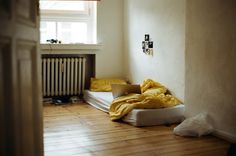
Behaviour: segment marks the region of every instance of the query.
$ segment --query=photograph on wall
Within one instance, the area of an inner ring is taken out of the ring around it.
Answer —
[[[145,41],[145,49],[148,49],[149,47],[149,42],[147,41]]]
[[[149,34],[145,34],[145,41],[149,41],[150,37],[149,38]]]
[[[153,41],[149,41],[148,43],[148,47],[151,48],[153,48]]]
[[[142,41],[142,49],[145,49],[145,41]]]

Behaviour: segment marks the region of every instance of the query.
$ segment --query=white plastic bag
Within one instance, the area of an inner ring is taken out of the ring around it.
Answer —
[[[209,120],[207,113],[201,113],[193,117],[187,119],[182,122],[181,124],[174,128],[174,134],[182,136],[190,136],[199,137],[203,135],[206,135],[212,133],[214,129],[213,128]]]

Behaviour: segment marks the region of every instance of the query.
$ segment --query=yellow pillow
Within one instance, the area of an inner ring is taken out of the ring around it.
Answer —
[[[96,92],[109,92],[113,89],[111,89],[111,84],[126,84],[128,83],[124,80],[120,79],[101,79],[91,78],[90,90]]]

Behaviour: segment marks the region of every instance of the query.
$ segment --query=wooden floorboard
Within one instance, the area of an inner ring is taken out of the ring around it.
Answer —
[[[57,105],[57,106],[48,104],[44,106],[44,144],[45,156],[132,156],[180,156],[184,155],[189,156],[189,155],[196,156],[222,156],[226,155],[230,144],[225,141],[212,136],[207,136],[199,138],[180,137],[173,134],[173,129],[175,125],[169,127],[163,126],[141,127],[143,128],[136,127],[123,123],[110,121],[108,114],[96,109],[83,102],[75,104]]]

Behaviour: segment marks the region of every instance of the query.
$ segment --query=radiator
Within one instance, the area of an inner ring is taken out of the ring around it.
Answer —
[[[43,97],[63,96],[78,95],[82,93],[84,89],[85,83],[85,67],[86,59],[81,57],[71,57],[55,58],[49,57],[51,58],[42,58],[42,73],[43,93]]]

